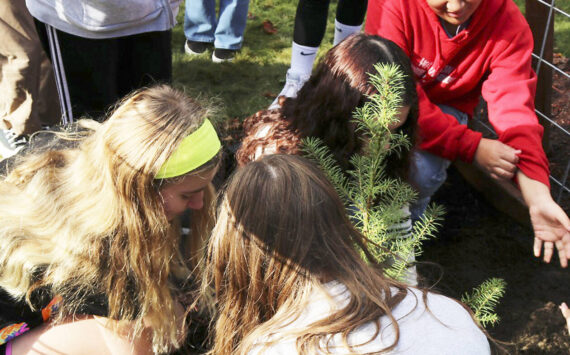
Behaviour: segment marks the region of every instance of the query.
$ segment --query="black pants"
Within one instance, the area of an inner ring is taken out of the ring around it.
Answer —
[[[324,36],[326,28],[328,11],[330,0],[300,0],[298,4],[295,20],[294,31],[294,42],[300,45],[312,47],[318,47]],[[343,24],[353,26],[362,25],[367,7],[367,0],[339,0],[337,6],[336,19]]]
[[[157,83],[171,83],[172,76],[171,31],[151,32],[122,37],[106,39],[91,39],[75,36],[55,29],[36,20],[36,24],[42,44],[52,61],[58,87],[62,109],[68,121],[87,116],[100,120],[104,119],[104,114],[116,101],[135,89]]]

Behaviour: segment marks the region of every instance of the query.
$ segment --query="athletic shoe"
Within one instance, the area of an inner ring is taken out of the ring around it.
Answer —
[[[27,144],[27,140],[26,136],[22,135],[18,135],[11,130],[0,129],[0,159],[4,159],[8,158],[12,156],[22,149]]]
[[[184,48],[185,49],[185,53],[189,55],[198,55],[203,53],[207,50],[209,43],[186,40]]]
[[[212,54],[212,61],[216,63],[229,62],[233,61],[235,57],[237,50],[215,48],[214,52]]]
[[[310,78],[310,74],[301,75],[291,71],[291,68],[287,72],[285,85],[279,94],[271,104],[268,109],[275,109],[280,107],[279,102],[279,97],[284,96],[288,98],[293,98],[297,96],[298,91],[302,88],[306,81]]]

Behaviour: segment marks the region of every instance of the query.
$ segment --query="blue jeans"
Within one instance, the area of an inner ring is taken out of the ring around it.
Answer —
[[[187,39],[191,41],[213,43],[216,48],[225,49],[237,50],[241,48],[247,19],[249,0],[219,0],[219,17],[216,19],[216,0],[186,0],[185,7],[184,32]]]
[[[412,166],[409,178],[411,184],[418,190],[418,196],[417,201],[410,205],[410,209],[412,221],[417,221],[423,214],[432,196],[446,180],[447,176],[447,169],[452,162],[448,160],[437,156],[423,150],[418,149],[413,153],[411,161]],[[468,121],[468,115],[452,107],[439,104],[439,108],[445,113],[454,116],[460,124],[466,125]]]

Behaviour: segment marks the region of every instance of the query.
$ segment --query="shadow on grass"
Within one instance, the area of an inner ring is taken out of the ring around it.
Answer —
[[[230,118],[236,117],[242,119],[269,105],[284,82],[284,74],[288,66],[284,64],[262,64],[246,60],[240,60],[239,54],[234,63],[214,63],[210,60],[211,50],[195,59],[175,61],[173,68],[173,74],[175,85],[184,87],[187,93],[194,95],[202,94],[210,98],[215,98],[215,102],[224,107],[220,115]]]

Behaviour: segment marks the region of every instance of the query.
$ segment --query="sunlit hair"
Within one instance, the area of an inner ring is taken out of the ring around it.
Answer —
[[[106,295],[110,319],[134,320],[134,336],[140,335],[143,325],[151,327],[154,352],[164,352],[177,345],[180,334],[179,323],[175,322],[174,300],[176,291],[171,281],[171,276],[183,276],[188,270],[179,252],[180,236],[165,216],[159,188],[178,179],[156,181],[155,175],[183,138],[200,127],[208,113],[197,102],[171,87],[163,85],[137,91],[120,102],[104,124],[86,120],[82,125],[91,129],[86,133],[62,133],[58,141],[69,141],[72,148],[50,149],[41,152],[33,151],[15,163],[9,174],[0,181],[0,242],[0,286],[16,297],[29,299],[34,290],[44,288],[63,297],[60,319],[72,316],[82,307],[87,295]],[[218,157],[190,174],[196,174],[215,167]],[[207,212],[204,212],[198,224],[206,224]]]
[[[405,286],[384,277],[379,265],[364,262],[355,247],[362,250],[369,260],[374,260],[367,251],[365,238],[353,227],[337,194],[320,169],[304,158],[293,155],[268,155],[239,169],[229,182],[219,208],[218,219],[208,246],[208,261],[203,287],[214,286],[218,303],[219,317],[215,325],[214,342],[211,354],[247,354],[258,341],[268,335],[275,335],[279,341],[281,336],[294,336],[297,340],[297,348],[300,353],[311,354],[327,350],[320,347],[329,334],[340,333],[346,343],[348,334],[366,322],[375,322],[379,331],[379,317],[388,316],[396,327],[396,340],[386,350],[392,349],[398,341],[398,326],[390,311],[406,296]],[[351,296],[347,306],[306,328],[284,332],[281,327],[297,319],[310,301],[314,291],[333,279],[347,286]]]
[[[352,120],[355,108],[360,107],[366,102],[367,96],[376,92],[369,80],[369,73],[376,74],[374,65],[378,63],[397,64],[404,73],[404,89],[402,95],[402,106],[410,106],[410,111],[405,122],[398,130],[407,134],[413,145],[415,143],[418,111],[418,103],[414,77],[408,57],[396,44],[389,40],[377,36],[362,34],[357,34],[349,37],[330,50],[316,68],[313,74],[298,93],[296,97],[283,100],[281,109],[260,112],[244,123],[245,133],[260,122],[272,123],[277,126],[267,137],[259,138],[250,135],[244,140],[243,147],[236,156],[239,164],[243,165],[251,160],[257,146],[272,142],[279,142],[279,153],[294,154],[298,152],[300,138],[315,136],[321,138],[332,151],[339,163],[346,169],[349,165],[348,160],[354,154],[359,152],[363,143],[360,133],[356,131],[356,125]],[[388,161],[388,171],[405,179],[407,175],[408,165],[408,155],[392,155]]]

